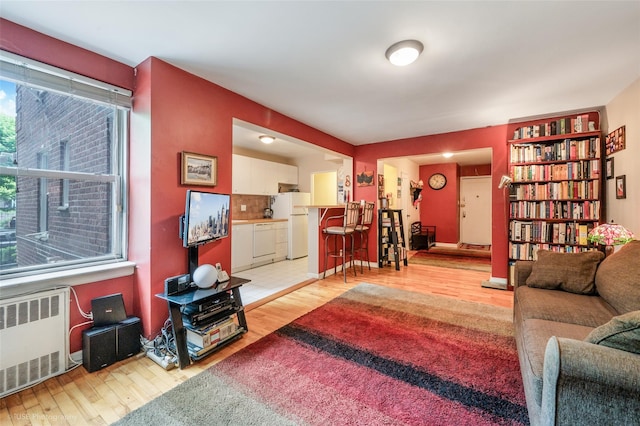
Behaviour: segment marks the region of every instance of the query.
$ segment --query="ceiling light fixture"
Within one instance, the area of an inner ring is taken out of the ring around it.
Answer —
[[[451,158],[454,154],[450,152],[446,152],[441,155],[445,158]]]
[[[387,50],[385,54],[386,58],[394,65],[399,66],[405,66],[414,62],[423,50],[424,46],[420,41],[414,40],[404,40],[391,45]]]
[[[270,144],[274,142],[275,141],[275,137],[267,135],[263,135],[259,136],[259,138],[260,141],[265,144]]]

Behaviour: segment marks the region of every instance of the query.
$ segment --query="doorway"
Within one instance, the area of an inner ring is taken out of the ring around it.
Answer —
[[[481,176],[477,177],[460,177],[460,243],[479,245],[491,245],[491,176]]]
[[[311,173],[311,197],[312,195],[311,204],[314,205],[335,205],[338,201],[337,190],[338,184],[337,171],[329,171],[325,172],[315,172]]]

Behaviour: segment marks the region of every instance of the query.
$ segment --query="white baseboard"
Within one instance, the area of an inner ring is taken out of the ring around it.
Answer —
[[[507,289],[507,285],[508,283],[506,278],[502,278],[492,277],[488,280],[485,280],[481,282],[481,286],[487,288],[493,288],[497,289],[506,290]]]

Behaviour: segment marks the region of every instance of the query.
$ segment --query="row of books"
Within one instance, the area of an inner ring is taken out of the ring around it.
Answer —
[[[599,199],[600,186],[599,181],[590,180],[588,181],[570,181],[566,181],[545,183],[537,183],[517,185],[511,194],[515,196],[517,200],[561,200],[580,199],[584,200],[591,199]]]
[[[577,179],[595,179],[599,178],[601,170],[600,160],[583,160],[581,161],[571,162],[562,164],[528,165],[511,166],[511,174],[513,182],[542,181]]]
[[[601,143],[599,137],[591,137],[591,138],[579,140],[567,139],[563,141],[550,144],[512,144],[510,147],[510,162],[515,163],[553,161],[560,161],[577,160],[599,158]]]
[[[522,241],[527,242],[558,244],[588,245],[588,233],[595,227],[594,223],[560,222],[553,223],[542,221],[522,221],[516,220],[510,222],[509,235],[510,240],[516,242]]]
[[[510,219],[559,219],[582,220],[599,220],[600,205],[600,201],[560,201],[551,200],[547,201],[520,201],[510,202]]]
[[[541,249],[557,252],[572,253],[584,252],[592,250],[592,248],[581,246],[561,245],[534,243],[519,243],[509,242],[509,258],[516,260],[537,260],[537,251]]]
[[[569,117],[563,118],[535,125],[525,126],[519,128],[514,131],[514,139],[523,139],[575,133],[587,132],[596,130],[595,122],[589,120],[588,114],[581,114],[573,118]]]
[[[239,328],[234,315],[229,315],[209,324],[199,327],[185,326],[186,331],[187,345],[190,355],[195,356],[200,356],[205,353],[214,348],[229,338],[236,334]]]

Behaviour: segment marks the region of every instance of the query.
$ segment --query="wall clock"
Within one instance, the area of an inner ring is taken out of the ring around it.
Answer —
[[[447,180],[446,181],[446,176],[440,173],[436,173],[432,175],[431,175],[428,181],[429,186],[433,189],[435,190],[439,190],[445,187]]]

